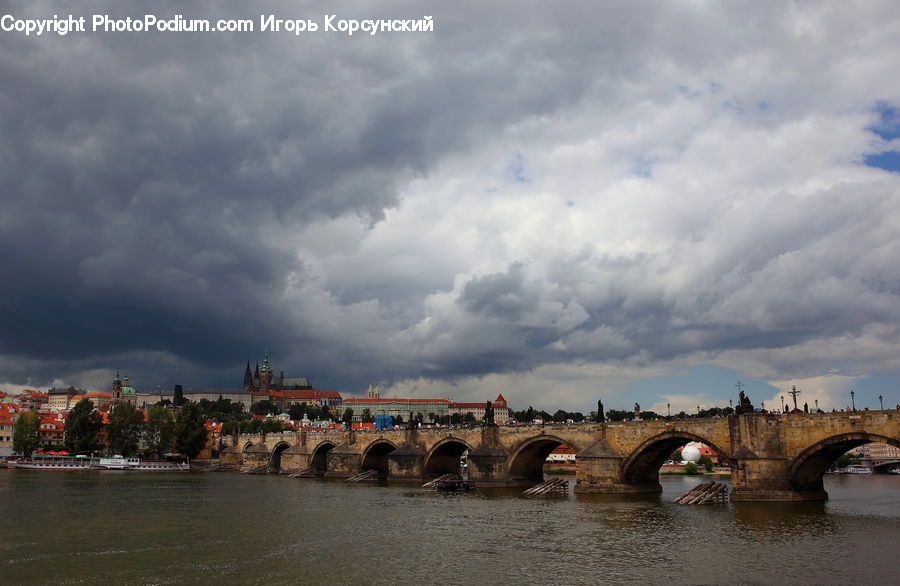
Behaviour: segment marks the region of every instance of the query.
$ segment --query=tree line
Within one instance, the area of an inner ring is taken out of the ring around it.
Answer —
[[[195,458],[206,444],[207,436],[205,425],[206,418],[197,403],[188,402],[178,410],[177,415],[164,405],[156,405],[150,408],[145,421],[144,412],[127,403],[116,405],[109,411],[107,423],[104,427],[102,415],[88,398],[82,398],[69,412],[65,421],[64,448],[74,454],[90,454],[104,451],[103,431],[106,435],[106,449],[107,453],[129,456],[137,455],[142,438],[148,454],[162,458],[174,448],[176,452],[190,458]],[[40,446],[40,420],[38,414],[27,410],[19,416],[13,439],[13,450],[20,455],[29,456]]]

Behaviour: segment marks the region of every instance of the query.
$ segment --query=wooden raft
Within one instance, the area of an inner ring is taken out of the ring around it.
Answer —
[[[360,482],[367,481],[377,480],[378,476],[378,470],[369,469],[371,470],[366,470],[352,477],[345,480],[345,482],[351,482],[356,483]]]
[[[539,484],[524,491],[523,494],[532,495],[555,494],[568,494],[568,482],[566,479],[558,478],[554,478]]]
[[[432,488],[436,484],[445,481],[458,479],[459,477],[454,474],[444,474],[422,485],[423,488]]]
[[[709,482],[698,485],[683,495],[674,500],[675,503],[692,505],[697,504],[726,503],[728,496],[728,489],[725,484],[714,482]]]

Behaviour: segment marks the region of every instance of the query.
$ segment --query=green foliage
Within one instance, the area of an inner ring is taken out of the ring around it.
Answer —
[[[268,400],[264,400],[252,404],[250,408],[250,413],[257,415],[277,414],[278,412],[277,406],[272,402]]]
[[[205,420],[198,403],[188,402],[181,409],[176,419],[175,433],[176,437],[175,442],[176,450],[189,458],[195,458],[205,446],[207,439],[207,433],[204,426]]]
[[[681,450],[677,450],[670,455],[670,459],[677,463],[681,462],[683,459]]]
[[[107,434],[110,451],[115,454],[120,454],[127,457],[136,454],[144,424],[143,413],[127,402],[114,406],[109,415],[107,430]]]
[[[688,462],[684,468],[684,474],[689,475],[699,475],[700,473],[696,465],[692,462]]]
[[[283,429],[283,423],[281,420],[274,418],[267,418],[263,420],[262,431],[264,433],[280,433]]]
[[[849,454],[845,453],[838,457],[832,464],[829,469],[837,469],[844,468],[853,463],[853,458]]]
[[[65,430],[65,445],[67,450],[74,453],[89,453],[100,449],[99,435],[102,425],[102,415],[94,409],[93,403],[88,398],[83,398],[71,409],[66,419]]]
[[[354,413],[353,409],[348,407],[345,410],[341,419],[345,424],[349,425],[352,421]]]
[[[633,412],[622,410],[609,409],[606,413],[606,417],[608,421],[623,421],[633,416]]]
[[[253,418],[253,419],[242,421],[240,423],[240,431],[242,434],[246,434],[250,433],[253,434],[262,432],[263,424],[263,419]]]
[[[244,411],[243,405],[239,402],[233,402],[229,399],[224,398],[220,395],[218,399],[213,401],[204,398],[199,400],[198,404],[205,418],[221,422],[237,420],[249,417]]]
[[[370,423],[374,422],[374,417],[373,417],[370,409],[368,408],[364,408],[362,413],[362,417],[361,419],[363,423]]]
[[[306,412],[307,406],[302,404],[292,404],[288,410],[289,416],[291,420],[302,420],[303,416]]]
[[[557,410],[551,418],[553,420],[551,421],[563,423],[570,419],[576,422],[582,422],[585,418],[583,414],[579,412],[569,412],[562,410]]]
[[[707,455],[701,455],[699,462],[700,465],[704,466],[707,472],[714,472],[714,464],[711,457]]]
[[[150,409],[145,427],[144,434],[145,442],[150,451],[154,453],[157,457],[164,457],[165,454],[171,451],[175,434],[175,421],[170,410],[164,406],[156,405]]]
[[[13,451],[18,454],[29,457],[35,449],[39,446],[40,440],[39,434],[40,426],[40,419],[38,415],[31,411],[23,411],[17,419],[16,427],[13,437]]]

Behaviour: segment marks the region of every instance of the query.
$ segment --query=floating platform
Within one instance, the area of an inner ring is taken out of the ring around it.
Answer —
[[[528,489],[523,492],[523,494],[530,495],[559,494],[567,494],[569,484],[566,479],[558,478],[553,478]]]
[[[709,482],[698,485],[680,497],[674,500],[675,503],[692,505],[697,504],[707,504],[718,503],[723,504],[727,503],[728,497],[728,489],[725,484],[714,482]]]

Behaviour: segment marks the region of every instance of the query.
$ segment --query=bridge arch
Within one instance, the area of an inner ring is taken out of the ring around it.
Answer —
[[[269,460],[269,467],[276,470],[281,470],[281,456],[284,451],[292,446],[286,441],[280,441],[272,448]]]
[[[241,450],[242,453],[245,453],[255,444],[251,441],[246,441]]]
[[[642,487],[647,490],[661,491],[661,486],[659,482],[659,471],[663,464],[676,449],[691,441],[705,444],[717,451],[719,462],[729,459],[727,453],[719,446],[707,439],[694,433],[678,430],[671,430],[650,437],[634,449],[622,465],[622,477],[623,483],[635,488]]]
[[[388,477],[389,473],[389,464],[388,455],[392,452],[398,449],[397,445],[385,439],[379,439],[368,446],[360,458],[361,470],[373,469],[378,471],[379,478],[383,479]]]
[[[565,440],[553,435],[542,434],[525,440],[512,451],[509,459],[508,474],[510,480],[516,482],[522,481],[533,482],[541,482],[543,478],[544,463],[551,452],[561,445],[567,445],[577,452],[581,450]]]
[[[327,471],[327,459],[328,453],[337,445],[332,441],[326,440],[319,443],[312,451],[309,458],[309,469],[310,471],[319,475],[324,475]]]
[[[886,443],[900,448],[900,440],[880,435],[862,431],[835,435],[817,442],[799,453],[790,464],[789,474],[792,487],[798,492],[824,492],[823,478],[826,471],[837,458],[851,449],[868,443],[879,442]]]
[[[454,436],[450,436],[441,440],[434,445],[425,457],[424,464],[424,474],[427,476],[437,476],[445,474],[455,474],[459,472],[461,456],[467,451],[474,449],[464,440]]]

